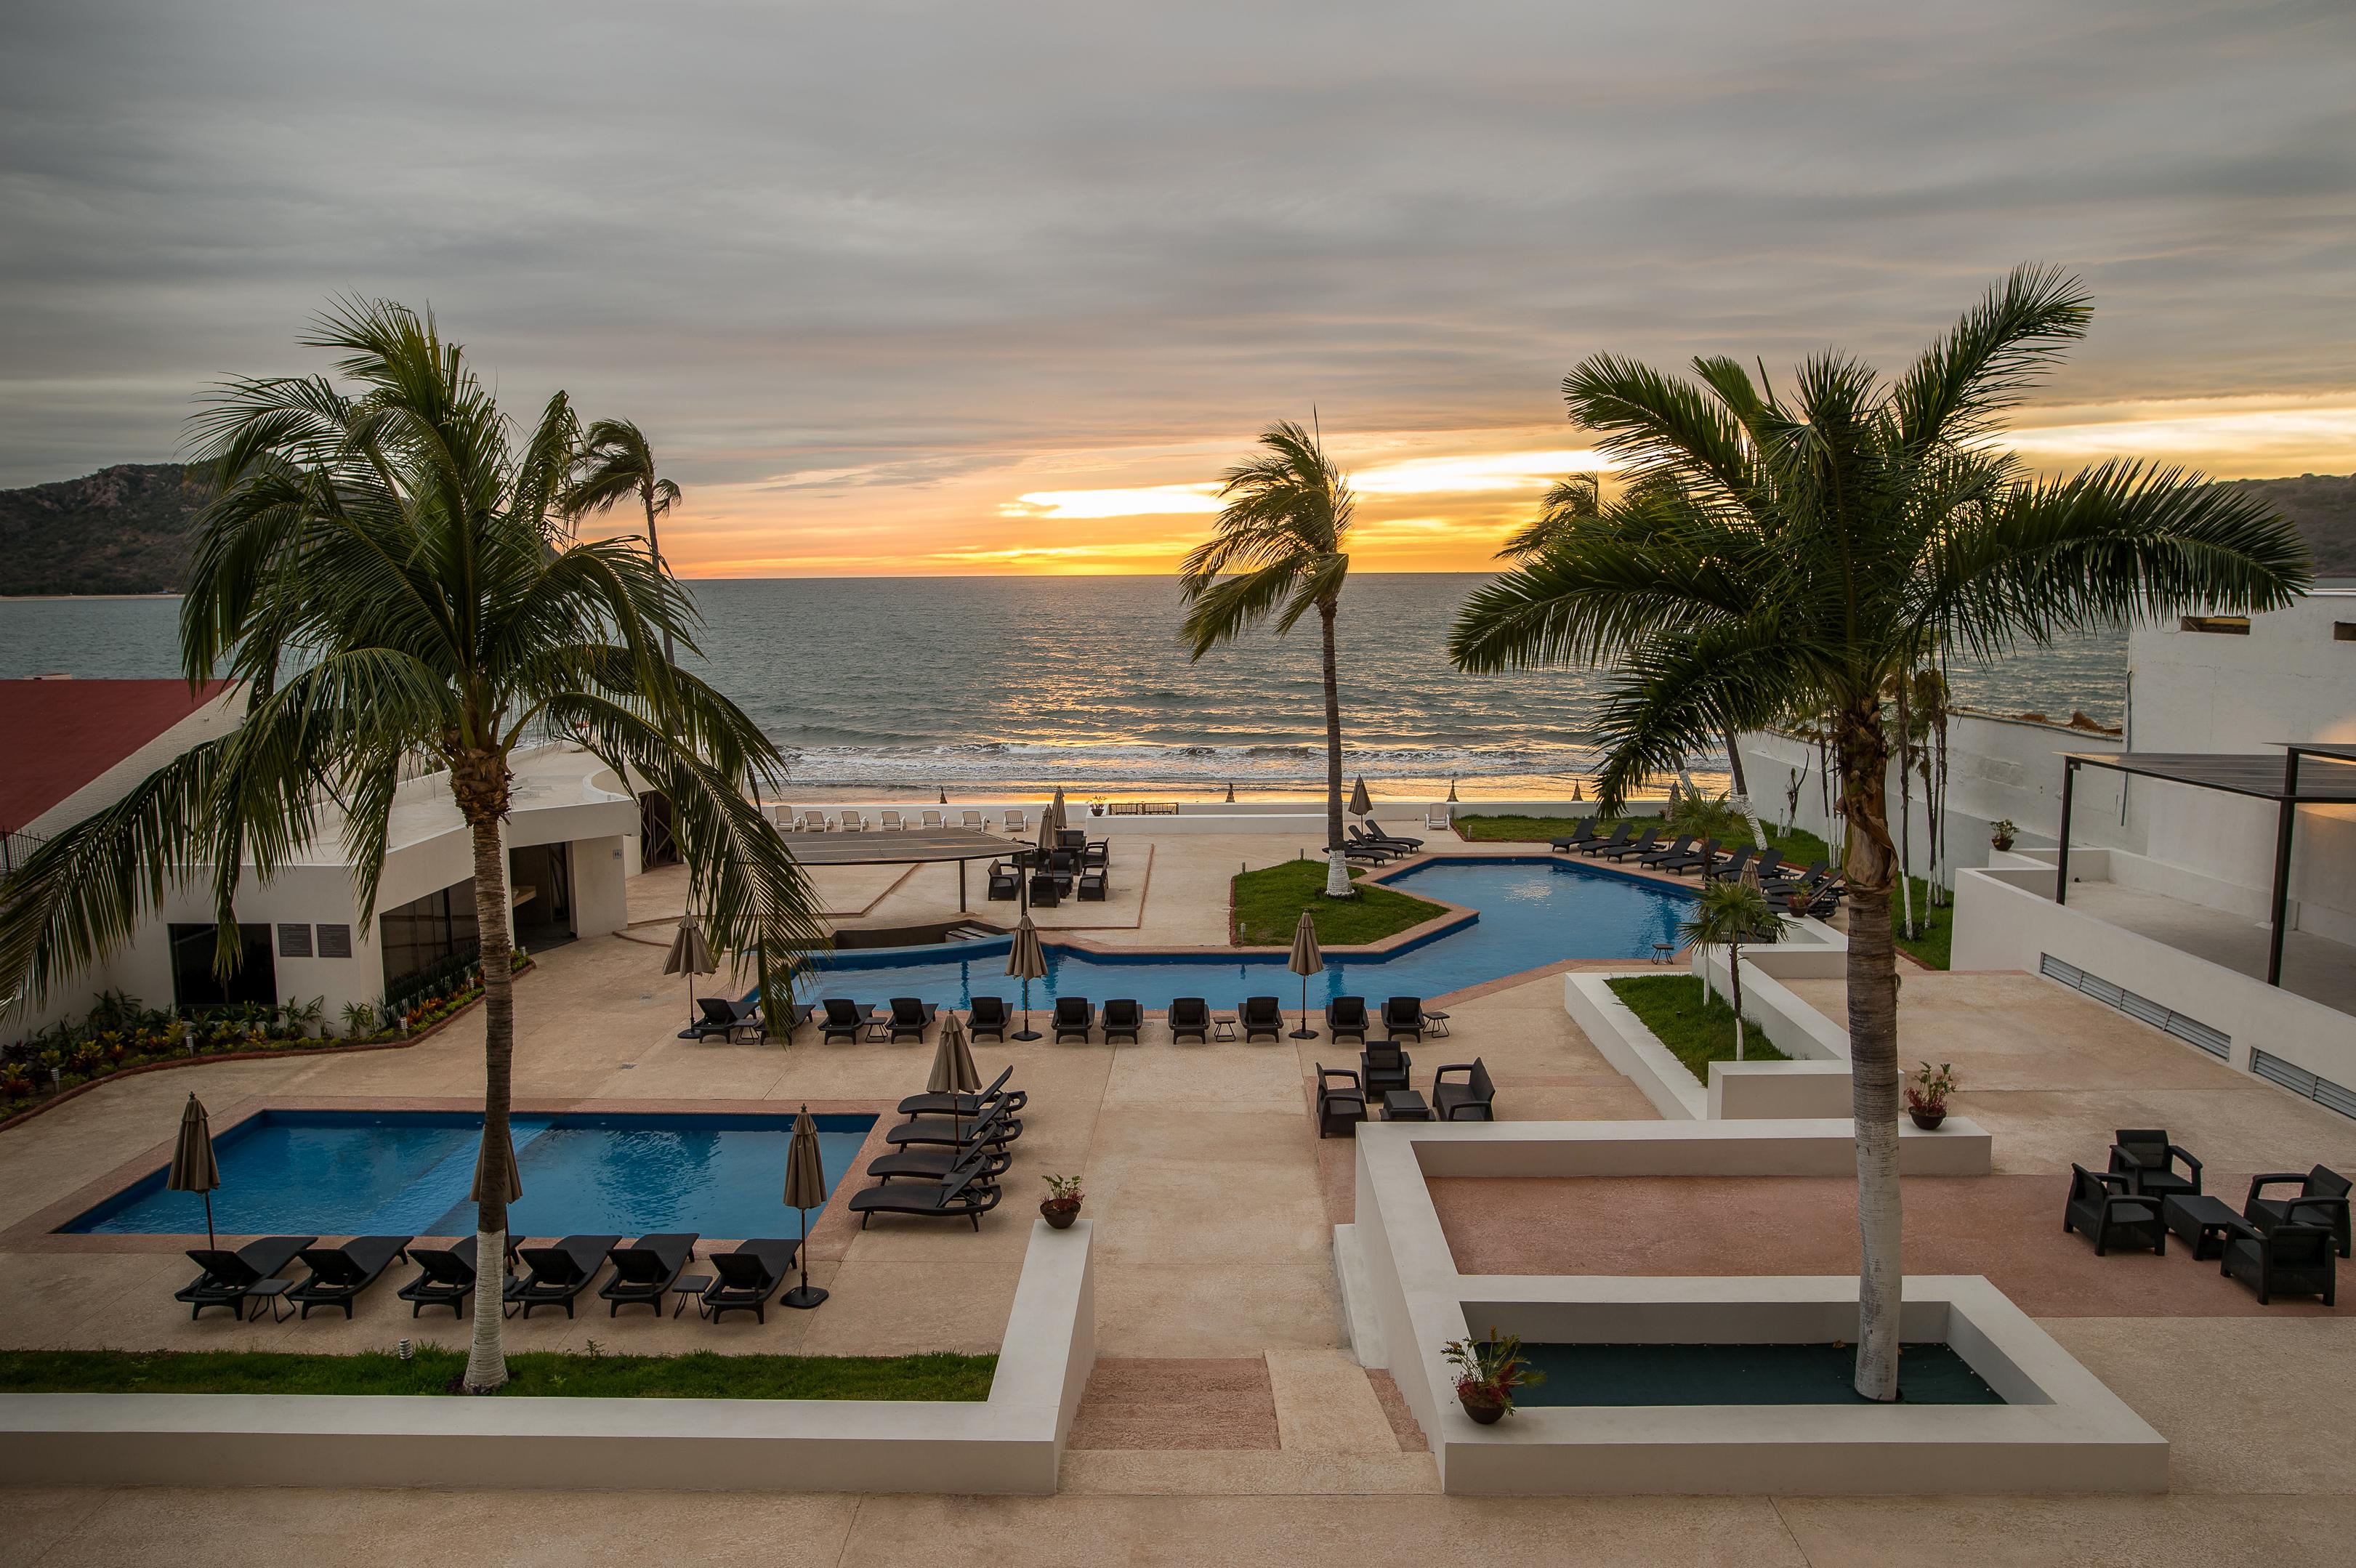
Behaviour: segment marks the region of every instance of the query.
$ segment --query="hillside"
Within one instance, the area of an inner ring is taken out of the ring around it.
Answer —
[[[179,588],[188,563],[187,527],[204,497],[179,464],[119,464],[79,479],[0,492],[0,595],[155,592]]]
[[[2356,475],[2308,475],[2294,478],[2232,482],[2232,487],[2255,492],[2301,528],[2312,554],[2319,577],[2356,577]]]

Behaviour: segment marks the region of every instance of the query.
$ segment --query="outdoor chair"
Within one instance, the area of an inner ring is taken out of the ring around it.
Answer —
[[[1108,895],[1108,878],[1102,869],[1083,871],[1077,880],[1077,896],[1081,901],[1107,901]]]
[[[815,1009],[809,1004],[791,1004],[781,1023],[769,1019],[756,1009],[748,1022],[759,1026],[761,1041],[766,1042],[774,1038],[782,1043],[791,1043],[799,1027],[809,1020]]]
[[[921,827],[926,830],[939,830],[946,827],[945,813],[937,808],[926,808],[921,815]]]
[[[2128,1190],[2160,1200],[2174,1195],[2199,1195],[2201,1191],[2201,1162],[2169,1138],[2166,1129],[2117,1129],[2110,1154],[2109,1171],[2128,1177]],[[2188,1168],[2180,1173],[2174,1165],[2180,1158]]]
[[[1658,842],[1660,829],[1649,827],[1639,837],[1625,843],[1599,852],[1599,858],[1616,861],[1633,856],[1638,856],[1650,853]]]
[[[309,1276],[293,1285],[285,1294],[287,1301],[299,1303],[304,1319],[314,1307],[341,1307],[348,1320],[354,1316],[354,1300],[380,1277],[395,1259],[406,1261],[412,1236],[370,1235],[357,1237],[339,1247],[312,1247],[304,1249],[299,1257],[312,1271]]]
[[[1477,1057],[1471,1064],[1456,1063],[1440,1066],[1434,1076],[1432,1105],[1439,1121],[1494,1121],[1494,1084],[1483,1060]],[[1463,1073],[1465,1080],[1462,1084],[1449,1082],[1451,1074]]]
[[[1402,1037],[1411,1037],[1419,1043],[1423,1038],[1424,1014],[1420,997],[1392,997],[1385,1002],[1382,1014],[1382,1023],[1394,1043]]]
[[[1168,1013],[1168,1020],[1173,1043],[1191,1035],[1202,1043],[1208,1043],[1212,1022],[1211,1012],[1205,999],[1201,997],[1181,997],[1173,999]]]
[[[1365,1092],[1369,1097],[1377,1098],[1394,1090],[1403,1091],[1410,1088],[1411,1056],[1394,1041],[1368,1043],[1362,1051],[1360,1074]]]
[[[1756,857],[1747,868],[1762,885],[1768,885],[1780,879],[1783,872],[1781,852],[1772,848]],[[1744,868],[1737,865],[1732,878],[1722,869],[1716,874],[1725,880],[1735,880],[1741,875]]]
[[[1056,997],[1052,1017],[1053,1040],[1060,1044],[1069,1038],[1076,1037],[1084,1042],[1087,1041],[1095,1024],[1094,1009],[1086,998],[1070,997]]]
[[[2221,1256],[2220,1274],[2236,1278],[2254,1288],[2260,1305],[2268,1305],[2274,1293],[2319,1296],[2327,1307],[2335,1305],[2337,1242],[2330,1229],[2326,1225],[2279,1223],[2269,1230],[2239,1233],[2226,1238]]]
[[[841,830],[847,832],[863,832],[868,830],[868,826],[862,813],[858,811],[847,810],[841,815]]]
[[[959,819],[960,827],[973,831],[986,831],[986,819],[983,813],[978,809],[961,809]]]
[[[1399,852],[1392,848],[1354,840],[1341,847],[1346,860],[1360,861],[1377,866],[1386,865],[1399,858]]]
[[[189,1249],[187,1254],[203,1271],[196,1280],[174,1294],[176,1300],[190,1304],[193,1322],[206,1307],[228,1307],[241,1321],[245,1320],[247,1301],[269,1298],[277,1292],[259,1287],[280,1274],[302,1251],[316,1243],[316,1236],[274,1236],[259,1239],[233,1252],[223,1249]]]
[[[2075,1163],[2062,1223],[2063,1232],[2082,1231],[2094,1242],[2096,1256],[2104,1255],[2109,1246],[2121,1244],[2146,1248],[2164,1256],[2167,1234],[2160,1198],[2132,1192],[2128,1176],[2117,1173],[2095,1173]]]
[[[2351,1181],[2319,1163],[2304,1175],[2293,1172],[2265,1173],[2253,1178],[2243,1216],[2263,1232],[2286,1224],[2316,1224],[2331,1231],[2340,1257],[2351,1256]],[[2300,1189],[2296,1196],[2268,1199],[2263,1192],[2269,1186],[2297,1184]]]
[[[752,1310],[759,1322],[766,1322],[765,1306],[783,1284],[795,1261],[800,1243],[795,1239],[762,1238],[744,1241],[732,1252],[712,1254],[709,1259],[716,1276],[703,1293],[700,1312],[716,1323],[727,1310]]]
[[[1238,1010],[1238,1024],[1244,1039],[1248,1042],[1262,1033],[1273,1040],[1282,1038],[1285,1021],[1280,998],[1273,997],[1253,997],[1247,999]]]
[[[696,1002],[700,1015],[699,1019],[679,1034],[680,1039],[703,1040],[716,1034],[726,1039],[741,1029],[759,1029],[763,1024],[757,1001],[739,1002],[724,997],[697,997]]]
[[[867,1005],[839,997],[826,997],[819,1002],[826,1013],[821,1027],[821,1043],[830,1043],[839,1039],[856,1043],[868,1023],[871,1008]]]
[[[1656,869],[1662,868],[1665,863],[1682,859],[1693,849],[1695,841],[1692,835],[1681,835],[1671,844],[1665,848],[1656,848],[1639,857],[1637,863],[1640,868]]]
[[[1059,851],[1067,851],[1076,855],[1085,850],[1087,841],[1086,833],[1083,829],[1059,828],[1056,837],[1056,845]]]
[[[1372,838],[1355,826],[1350,826],[1344,828],[1346,837],[1345,853],[1357,853],[1383,863],[1403,858],[1410,852],[1402,847]]]
[[[1714,863],[1723,858],[1723,851],[1716,840],[1705,838],[1699,845],[1680,854],[1671,854],[1653,860],[1652,869],[1669,874],[1681,874],[1700,869],[1706,858]]]
[[[1010,1064],[980,1093],[961,1093],[929,1091],[904,1097],[896,1109],[905,1115],[980,1115],[1003,1100],[1009,1111],[1020,1111],[1027,1103],[1027,1093],[1005,1089],[1013,1069]]]
[[[886,808],[880,813],[880,825],[883,831],[904,831],[904,822],[901,812]]]
[[[987,898],[993,901],[1016,901],[1020,899],[1022,889],[1022,874],[1019,869],[1003,861],[991,863],[988,873]]]
[[[398,1297],[412,1303],[413,1317],[421,1316],[423,1306],[449,1306],[455,1317],[463,1317],[466,1302],[477,1285],[477,1238],[471,1235],[460,1239],[455,1245],[448,1249],[411,1247],[409,1260],[420,1266],[420,1274],[395,1292]]]
[[[1109,1045],[1118,1037],[1125,1037],[1132,1043],[1139,1042],[1142,1021],[1142,1008],[1135,999],[1113,999],[1104,1004],[1101,1023],[1105,1040]]]
[[[1551,841],[1550,848],[1554,852],[1569,852],[1577,850],[1594,839],[1597,834],[1597,822],[1590,816],[1582,818],[1572,833]]]
[[[1333,997],[1326,1006],[1325,1014],[1329,1035],[1337,1040],[1355,1038],[1364,1046],[1368,1028],[1368,1015],[1365,997],[1356,996]]]
[[[1634,827],[1632,822],[1623,821],[1619,823],[1613,835],[1607,838],[1591,838],[1575,847],[1581,854],[1595,855],[1625,844],[1634,833]]]
[[[1424,842],[1422,838],[1388,834],[1369,816],[1362,819],[1369,836],[1380,841],[1400,845],[1411,850],[1420,849]]]
[[[866,1174],[886,1183],[897,1178],[937,1182],[963,1168],[969,1157],[978,1156],[977,1179],[994,1181],[1012,1166],[1012,1153],[984,1133],[979,1132],[965,1143],[952,1146],[928,1146],[898,1149],[870,1161]]]
[[[984,1141],[995,1147],[1018,1140],[1024,1127],[1021,1119],[1008,1112],[991,1115],[995,1106],[984,1109],[979,1115],[937,1113],[915,1116],[885,1129],[884,1141],[894,1147],[940,1146],[957,1147],[968,1144],[980,1124],[987,1124],[990,1131]]]
[[[1109,840],[1097,839],[1087,843],[1081,853],[1080,863],[1084,870],[1090,868],[1101,869],[1108,867],[1109,848]]]
[[[1011,1019],[1010,1011],[1004,998],[993,996],[973,997],[969,1006],[967,1026],[969,1038],[977,1040],[985,1034],[1002,1041]]]
[[[911,1037],[921,1042],[937,1013],[937,1006],[914,997],[894,997],[889,1000],[890,1019],[888,1026],[890,1041],[896,1042],[905,1037]]]
[[[1367,1119],[1367,1099],[1357,1072],[1347,1069],[1329,1069],[1317,1064],[1318,1083],[1316,1104],[1319,1137],[1323,1138],[1348,1131]]]
[[[1030,902],[1034,907],[1045,908],[1057,906],[1061,901],[1059,880],[1048,872],[1041,871],[1033,875],[1030,885]]]
[[[569,1319],[573,1316],[573,1302],[600,1269],[607,1253],[622,1240],[618,1235],[570,1235],[551,1246],[521,1248],[520,1256],[530,1271],[525,1277],[508,1283],[503,1299],[510,1308],[519,1307],[526,1319],[536,1306],[562,1306]]]
[[[1019,837],[1028,834],[1027,816],[1023,811],[1010,810],[1003,814],[1004,829],[1011,835]]]
[[[862,1231],[877,1212],[931,1218],[968,1217],[978,1233],[980,1216],[996,1206],[1002,1193],[996,1182],[981,1179],[982,1160],[979,1156],[970,1156],[936,1183],[919,1184],[880,1183],[851,1195],[848,1211],[860,1214]]]
[[[609,1304],[609,1317],[617,1316],[621,1304],[648,1304],[661,1317],[663,1297],[674,1289],[693,1255],[696,1233],[658,1233],[642,1236],[635,1245],[614,1247],[608,1254],[616,1271],[598,1292]]]
[[[1718,857],[1707,870],[1707,875],[1713,880],[1736,880],[1756,852],[1755,844],[1738,844],[1730,852]]]

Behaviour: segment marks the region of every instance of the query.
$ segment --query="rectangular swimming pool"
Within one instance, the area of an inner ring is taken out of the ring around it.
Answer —
[[[780,1202],[793,1115],[611,1113],[511,1117],[523,1194],[510,1208],[509,1229],[520,1236],[690,1231],[716,1239],[800,1235],[800,1214]],[[474,1204],[466,1200],[481,1132],[481,1116],[465,1113],[265,1110],[226,1129],[214,1140],[221,1183],[212,1196],[216,1229],[223,1234],[272,1233],[464,1235],[475,1230]],[[166,1169],[158,1168],[59,1228],[62,1233],[204,1233],[204,1205],[199,1195],[166,1189]],[[875,1119],[869,1115],[815,1115],[829,1193],[853,1161]]]

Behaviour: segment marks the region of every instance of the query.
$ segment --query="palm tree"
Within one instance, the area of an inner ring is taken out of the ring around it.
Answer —
[[[1737,1061],[1744,1060],[1745,1041],[1740,976],[1740,947],[1744,942],[1772,942],[1790,923],[1775,912],[1755,877],[1746,872],[1740,880],[1706,884],[1697,902],[1693,915],[1680,923],[1679,935],[1690,944],[1704,949],[1722,945],[1729,950],[1730,1002],[1735,1015]],[[1698,970],[1705,1007],[1709,997],[1707,964]]]
[[[1347,898],[1353,894],[1344,851],[1341,719],[1335,646],[1335,615],[1350,562],[1345,549],[1355,498],[1316,436],[1292,421],[1280,421],[1260,436],[1262,454],[1222,475],[1225,503],[1213,538],[1190,551],[1182,566],[1181,591],[1188,608],[1183,634],[1194,659],[1274,615],[1277,634],[1286,634],[1313,608],[1320,618],[1327,756],[1328,897]]]
[[[680,503],[682,492],[673,480],[658,476],[650,443],[634,421],[606,418],[591,423],[583,438],[579,467],[557,504],[562,514],[571,519],[609,508],[632,496],[641,502],[646,520],[648,556],[659,569],[662,566],[656,520]],[[670,631],[662,633],[665,660],[676,656]]]
[[[477,1292],[466,1386],[485,1392],[505,1381],[498,1262],[504,1250],[514,1004],[504,837],[516,748],[542,739],[570,741],[669,794],[695,901],[714,944],[753,956],[773,1017],[791,963],[820,940],[801,872],[744,788],[783,770],[775,748],[733,703],[659,656],[657,633],[671,631],[692,648],[693,610],[676,582],[634,544],[572,541],[553,507],[576,453],[577,423],[560,392],[516,447],[509,421],[434,322],[392,304],[349,302],[329,311],[305,343],[337,350],[351,392],[323,377],[230,381],[194,427],[220,489],[199,518],[180,626],[184,671],[193,683],[220,668],[243,683],[246,710],[235,731],[188,749],[107,809],[48,839],[0,890],[0,990],[37,997],[127,941],[185,875],[209,880],[220,927],[217,961],[226,973],[241,951],[234,900],[245,877],[265,882],[324,829],[340,829],[364,924],[372,919],[397,789],[412,761],[435,766],[470,834],[485,1007],[487,1093],[477,1248],[487,1286]]]
[[[1703,887],[1712,886],[1716,845],[1747,825],[1743,814],[1735,808],[1727,794],[1706,798],[1697,789],[1679,793],[1664,813],[1665,826],[1674,834],[1693,836],[1699,840],[1703,859],[1701,876]]]
[[[2033,479],[1996,442],[1998,418],[2089,321],[2089,300],[2073,278],[2046,269],[2019,268],[1891,383],[1850,356],[1826,351],[1800,367],[1788,400],[1731,357],[1697,358],[1691,382],[1608,354],[1588,358],[1564,382],[1569,411],[1632,475],[1631,493],[1600,519],[1469,597],[1451,636],[1453,658],[1472,671],[1603,661],[1617,670],[1599,726],[1608,753],[1597,794],[1610,803],[1725,723],[1751,727],[1794,709],[1828,714],[1841,781],[1850,910],[1847,966],[1861,1239],[1858,1391],[1877,1401],[1895,1397],[1901,1290],[1895,963],[1889,906],[1895,871],[1887,813],[1883,682],[1928,660],[1976,657],[2077,628],[2204,607],[2248,613],[2280,606],[2311,579],[2305,550],[2292,527],[2254,501],[2182,471],[2114,461],[2062,479]]]

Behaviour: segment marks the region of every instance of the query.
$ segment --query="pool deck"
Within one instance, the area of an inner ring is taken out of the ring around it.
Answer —
[[[820,1310],[722,1324],[598,1312],[509,1321],[512,1348],[864,1352],[995,1348],[1043,1172],[1081,1174],[1097,1226],[1098,1364],[1055,1498],[125,1489],[6,1490],[8,1563],[376,1563],[491,1550],[512,1563],[793,1560],[864,1565],[941,1552],[1030,1563],[1531,1562],[1815,1563],[2347,1561],[2356,1551],[2356,1323],[2303,1302],[2267,1309],[2187,1254],[2098,1259],[2057,1225],[2067,1161],[2098,1162],[2115,1125],[2165,1125],[2220,1172],[2356,1162],[2356,1126],[2035,976],[1908,973],[1901,1008],[1905,1058],[1954,1061],[1965,1082],[1956,1107],[1996,1135],[1997,1176],[1912,1184],[1909,1218],[1924,1264],[1990,1274],[2172,1443],[2174,1490],[2158,1498],[1482,1499],[1447,1497],[1394,1392],[1349,1356],[1329,1263],[1330,1226],[1351,1216],[1351,1143],[1316,1138],[1308,1114],[1313,1064],[1347,1060],[1327,1041],[1172,1046],[1156,1020],[1139,1047],[982,1043],[984,1072],[1011,1061],[1031,1097],[1005,1208],[981,1227],[821,1220],[811,1275],[836,1294]],[[480,1092],[477,1015],[409,1050],[200,1067],[114,1083],[0,1136],[0,1345],[359,1349],[406,1336],[464,1344],[449,1316],[413,1321],[385,1284],[354,1320],[191,1324],[169,1296],[192,1266],[158,1238],[47,1238],[33,1224],[165,1142],[191,1089],[221,1117],[241,1104],[456,1102]],[[519,986],[518,1097],[548,1105],[873,1108],[923,1086],[928,1046],[768,1047],[674,1040],[684,987],[659,972],[677,896],[660,872],[633,886],[634,931],[552,950]],[[1439,1183],[1453,1244],[1485,1269],[1750,1272],[1847,1268],[1854,1233],[1842,1181],[1813,1183]],[[1510,1119],[1653,1118],[1648,1102],[1598,1055],[1563,1012],[1560,981],[1541,974],[1447,997],[1454,1038],[1413,1048],[1419,1083],[1439,1062],[1484,1057]],[[1290,859],[1298,845],[1244,835],[1164,839],[1130,925],[1090,931],[1096,941],[1194,946],[1224,934],[1226,879],[1238,865]],[[1794,987],[1838,1017],[1838,981]],[[1528,846],[1450,846],[1451,853],[1528,853]]]

